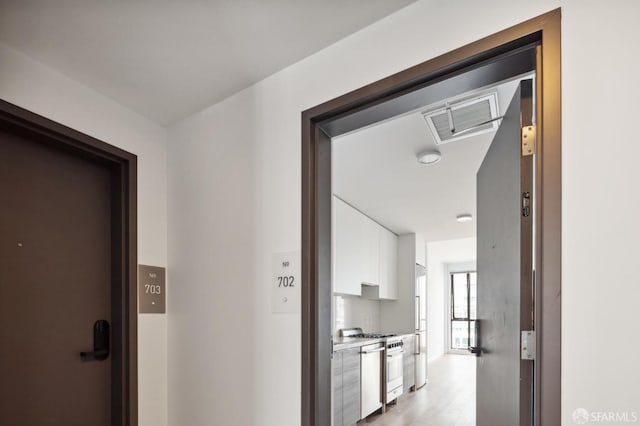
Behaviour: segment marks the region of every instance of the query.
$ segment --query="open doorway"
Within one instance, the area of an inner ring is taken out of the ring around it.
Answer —
[[[333,416],[333,425],[373,424],[406,425],[423,421],[435,426],[459,425],[472,426],[476,424],[476,358],[469,349],[476,347],[477,291],[476,253],[477,221],[477,175],[495,139],[504,133],[498,130],[523,80],[533,82],[535,74],[528,73],[422,105],[408,112],[345,134],[332,138],[332,254]],[[520,155],[502,161],[521,162]],[[512,138],[519,149],[520,138]]]
[[[505,268],[510,265],[508,253],[520,252],[527,243],[531,255],[535,241],[536,256],[528,260],[528,272],[510,281],[516,283],[517,294],[536,297],[536,333],[530,342],[538,342],[531,359],[521,361],[518,350],[505,359],[497,356],[503,352],[490,345],[496,335],[491,319],[505,312],[503,323],[516,324],[508,333],[510,349],[519,349],[522,318],[534,318],[533,312],[517,309],[512,312],[513,299],[498,307],[496,293],[505,289],[493,288],[489,294],[479,295],[479,320],[474,322],[477,346],[468,348],[478,356],[478,395],[488,395],[488,398],[478,398],[478,413],[493,413],[499,416],[476,424],[559,424],[560,385],[559,385],[560,341],[559,341],[560,165],[559,109],[559,11],[550,13],[425,63],[303,113],[303,308],[302,423],[306,425],[332,425],[336,363],[342,363],[340,380],[360,382],[362,390],[363,365],[385,368],[388,375],[399,377],[397,366],[381,361],[395,356],[395,348],[405,346],[405,342],[387,342],[359,349],[357,361],[355,354],[342,353],[339,362],[331,359],[337,353],[332,338],[338,314],[332,319],[332,311],[338,311],[337,303],[331,286],[336,286],[332,265],[334,234],[340,226],[332,224],[332,206],[343,202],[346,212],[349,204],[334,196],[332,181],[332,139],[449,99],[456,101],[474,91],[481,90],[536,71],[538,128],[524,120],[523,110],[532,115],[534,108],[531,102],[527,108],[522,101],[531,98],[531,83],[528,89],[521,83],[505,113],[511,117],[509,126],[503,125],[497,132],[505,132],[512,136],[506,145],[493,142],[478,172],[479,210],[502,206],[501,194],[510,194],[509,207],[514,201],[512,190],[516,187],[515,218],[520,221],[521,168],[502,168],[500,158],[515,146],[520,156],[520,125],[527,127],[534,141],[537,134],[537,157],[527,159],[531,171],[527,178],[532,186],[523,193],[522,217],[526,217],[531,229],[536,221],[535,238],[517,240],[517,250],[488,234],[478,238],[479,262],[486,266],[479,268],[478,289],[486,287],[486,283],[498,283],[509,281],[501,273],[525,270],[527,263],[522,257],[516,268]],[[509,394],[509,401],[499,401],[494,391],[502,385],[485,381],[502,375],[495,372],[505,371],[518,387],[518,375],[527,370],[528,377],[517,392]],[[360,292],[377,292],[377,298],[393,300],[394,289],[368,277],[357,279]],[[382,406],[396,394],[388,394],[398,383],[390,384],[389,376],[383,375],[378,379]],[[495,221],[477,229],[502,229],[501,214],[481,216]],[[380,253],[384,230],[379,232],[377,250],[372,249],[373,244],[361,244],[361,252]],[[374,226],[356,224],[355,215],[342,229],[369,229],[370,236]],[[361,420],[370,408],[362,395],[356,403]],[[353,363],[359,362],[360,376],[355,379],[343,373]],[[532,282],[534,266],[538,285],[520,292],[517,282]],[[415,309],[402,309],[403,317],[415,321]],[[481,305],[492,305],[489,317],[481,317]],[[412,246],[414,255],[422,250],[414,237]],[[495,260],[487,263],[488,254],[497,247]],[[340,396],[343,410],[354,408],[344,403],[346,395]],[[424,344],[413,339],[414,351]],[[398,260],[408,258],[397,248]],[[378,266],[378,280],[386,275]],[[509,368],[499,368],[508,357]],[[416,278],[415,265],[417,257],[413,258],[413,277]],[[342,293],[354,292],[356,286]],[[488,279],[481,279],[484,270]]]

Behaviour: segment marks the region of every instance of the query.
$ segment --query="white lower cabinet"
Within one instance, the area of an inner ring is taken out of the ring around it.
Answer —
[[[361,390],[360,363],[360,348],[355,348],[334,352],[333,357],[333,396],[333,426],[354,426],[360,419],[360,394]]]
[[[334,352],[332,361],[333,365],[333,426],[341,426],[343,423],[343,382],[342,377],[343,355],[342,351]]]
[[[407,335],[402,338],[403,344],[403,393],[408,394],[415,385],[415,361],[416,357],[415,352],[416,335]]]

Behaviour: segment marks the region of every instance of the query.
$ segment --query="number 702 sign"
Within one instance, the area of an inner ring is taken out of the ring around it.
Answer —
[[[287,252],[275,253],[272,257],[272,270],[271,291],[272,311],[275,313],[299,313],[301,300],[300,285],[300,279],[301,251]]]

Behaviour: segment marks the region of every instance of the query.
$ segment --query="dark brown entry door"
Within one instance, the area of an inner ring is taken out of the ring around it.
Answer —
[[[0,127],[0,424],[10,426],[106,426],[111,424],[111,355],[105,360],[81,360],[80,352],[94,350],[94,323],[98,320],[111,321],[111,173],[107,167],[25,137]]]
[[[522,361],[520,349],[521,330],[532,329],[532,300],[531,296],[532,262],[532,188],[532,155],[523,155],[521,136],[523,127],[531,130],[532,100],[532,80],[522,80],[513,98],[477,175],[477,326],[478,334],[476,344],[480,351],[477,360],[476,422],[478,426],[530,426],[532,422],[532,405],[533,361]]]

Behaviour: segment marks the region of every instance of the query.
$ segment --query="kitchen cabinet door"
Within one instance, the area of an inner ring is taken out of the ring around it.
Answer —
[[[403,347],[404,351],[403,356],[403,393],[409,393],[411,389],[415,384],[415,335],[411,335],[403,337]]]
[[[368,217],[360,213],[361,217],[362,241],[363,244],[362,249],[364,267],[362,273],[362,282],[373,285],[379,285],[380,281],[379,270],[379,256],[380,232],[381,226]]]
[[[343,422],[343,353],[340,351],[333,353],[333,426],[342,426]]]
[[[343,375],[342,382],[343,385],[342,390],[343,406],[342,410],[343,426],[349,426],[355,425],[360,418],[361,411],[360,408],[360,398],[361,394],[360,383],[360,348],[356,348],[342,351],[343,355],[343,367],[342,371]]]
[[[397,264],[398,260],[397,254],[398,252],[398,239],[396,235],[380,226],[379,231],[379,298],[382,299],[396,300],[398,296]]]
[[[363,239],[362,235],[363,229],[361,214],[338,198],[334,197],[333,202],[334,215],[333,228],[333,267],[334,289],[335,293],[354,295],[360,296],[364,265],[363,260]]]

